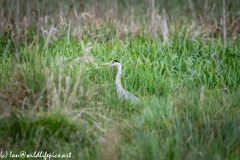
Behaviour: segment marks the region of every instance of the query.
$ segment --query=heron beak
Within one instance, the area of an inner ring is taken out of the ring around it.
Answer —
[[[101,64],[103,66],[108,66],[112,64],[109,62]]]

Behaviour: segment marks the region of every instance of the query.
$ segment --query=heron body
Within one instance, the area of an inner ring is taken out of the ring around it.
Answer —
[[[101,65],[114,66],[116,66],[118,70],[118,72],[116,78],[116,84],[117,92],[119,97],[122,97],[126,99],[130,99],[135,102],[138,102],[139,100],[138,98],[128,91],[123,89],[121,82],[122,67],[119,61],[115,60],[110,61],[112,62],[105,63]]]

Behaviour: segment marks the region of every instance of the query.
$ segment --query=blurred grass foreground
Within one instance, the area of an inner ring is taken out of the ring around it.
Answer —
[[[238,160],[240,156],[240,7],[240,1],[188,0],[154,0],[118,0],[90,1],[76,0],[69,1],[61,0],[38,0],[34,1],[26,0],[0,0],[0,7],[0,154],[0,158],[11,159],[17,158],[4,154],[12,152],[16,155],[23,151],[29,154],[36,152],[64,155],[61,159],[144,160],[184,160],[188,159],[221,160]],[[101,67],[100,64],[115,59],[120,61],[123,68],[122,79],[123,87],[141,99],[139,103],[132,103],[117,96],[115,85],[116,68]],[[24,159],[37,159],[32,156]]]

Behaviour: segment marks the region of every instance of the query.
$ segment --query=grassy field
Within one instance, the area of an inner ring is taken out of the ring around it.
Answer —
[[[142,0],[122,1],[111,1],[105,0],[102,4],[95,1],[55,1],[1,0],[0,5],[0,16],[1,20],[0,41],[0,158],[15,159],[22,150],[29,154],[42,151],[54,155],[58,154],[65,157],[59,159],[146,160],[184,160],[188,159],[231,160],[237,160],[240,156],[240,38],[240,2],[226,2],[226,45],[222,36],[224,31],[222,13],[222,2],[204,1],[203,10],[199,7],[202,1],[179,1],[175,0],[165,1],[155,1],[153,10],[151,2]],[[123,66],[122,82],[124,87],[139,98],[141,102],[137,103],[118,98],[115,86],[115,78],[117,71],[115,67],[104,67],[99,64],[113,60],[119,60]],[[10,157],[10,152],[14,153],[15,157]],[[22,159],[36,159],[32,157]]]

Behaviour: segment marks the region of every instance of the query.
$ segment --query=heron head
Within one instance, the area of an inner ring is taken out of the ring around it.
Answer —
[[[116,60],[113,60],[111,61],[100,65],[107,66],[119,66],[120,64],[120,62]]]

